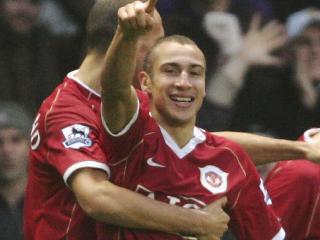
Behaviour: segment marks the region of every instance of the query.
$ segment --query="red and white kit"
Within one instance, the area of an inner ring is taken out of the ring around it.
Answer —
[[[58,240],[62,239],[81,240],[96,239],[95,226],[95,221],[85,215],[77,203],[74,195],[67,185],[68,178],[78,169],[87,167],[100,169],[109,173],[105,155],[103,151],[103,136],[100,117],[100,108],[101,100],[98,94],[89,89],[74,77],[75,72],[71,72],[65,79],[43,103],[34,122],[31,137],[31,146],[29,168],[29,180],[26,193],[25,204],[25,217],[24,227],[26,240]]]
[[[121,186],[140,193],[153,199],[187,208],[201,208],[223,196],[227,196],[228,200],[227,210],[231,217],[230,228],[239,240],[258,240],[284,239],[285,234],[271,208],[271,202],[266,193],[254,166],[249,158],[238,145],[221,137],[215,136],[198,128],[194,127],[194,137],[181,149],[165,130],[159,126],[151,116],[147,108],[140,106],[130,123],[118,135],[113,135],[107,128],[108,136],[105,142],[108,154],[108,163],[111,173],[111,181]],[[130,240],[137,239],[141,240],[160,239],[182,239],[181,237],[171,234],[147,231],[138,231],[115,227],[111,227],[101,224],[98,228],[98,239],[121,239]]]
[[[266,186],[271,197],[272,198],[274,210],[281,220],[282,225],[286,231],[287,235],[287,240],[313,240],[320,239],[320,167],[319,165],[306,160],[295,160],[293,161],[286,161],[278,163],[269,174],[266,180]],[[310,129],[304,133],[299,140],[312,142],[310,135],[320,131],[320,129]]]

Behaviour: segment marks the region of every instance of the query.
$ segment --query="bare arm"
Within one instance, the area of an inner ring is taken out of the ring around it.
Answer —
[[[236,142],[242,146],[250,155],[255,165],[260,165],[272,162],[275,162],[283,160],[306,159],[316,162],[320,163],[320,143],[309,143],[298,141],[294,141],[279,139],[271,138],[248,133],[236,132],[216,132],[215,134],[223,136]]]
[[[121,131],[124,127],[132,118],[137,108],[137,97],[134,89],[131,85],[134,76],[136,65],[136,55],[138,44],[138,39],[142,36],[154,26],[156,20],[153,16],[154,8],[156,1],[154,0],[150,0],[144,3],[137,1],[128,4],[118,10],[118,19],[119,23],[115,35],[107,52],[104,63],[104,70],[101,79],[102,91],[103,113],[104,118],[110,130],[114,133]]]
[[[98,220],[115,225],[132,228],[155,230],[185,235],[190,235],[197,236],[201,239],[216,239],[211,236],[221,236],[226,229],[229,218],[226,213],[222,210],[222,206],[226,203],[226,199],[214,203],[202,211],[198,210],[190,210],[156,201],[126,189],[117,186],[109,182],[105,173],[100,170],[87,168],[81,169],[72,176],[69,182],[72,189],[80,205],[88,215]],[[211,238],[201,238],[210,234]]]

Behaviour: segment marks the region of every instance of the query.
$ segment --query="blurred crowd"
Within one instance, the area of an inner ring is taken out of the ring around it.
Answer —
[[[232,130],[259,133],[287,139],[296,139],[305,129],[320,126],[320,1],[316,0],[293,1],[259,0],[159,0],[158,7],[167,34],[182,34],[191,38],[199,45],[206,55],[208,68],[207,77],[207,96],[198,119],[199,126],[212,131]],[[44,99],[63,79],[66,74],[77,68],[85,52],[85,23],[88,12],[95,0],[0,0],[0,128],[0,220],[12,219],[0,225],[1,232],[5,233],[0,239],[21,240],[20,226],[22,199],[26,175],[25,171],[28,144],[26,140],[26,131],[31,124],[30,118]]]

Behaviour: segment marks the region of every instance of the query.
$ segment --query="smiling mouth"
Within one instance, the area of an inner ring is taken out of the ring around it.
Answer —
[[[194,101],[194,98],[192,97],[183,97],[171,96],[171,100],[175,101],[173,102],[186,103],[190,103]]]

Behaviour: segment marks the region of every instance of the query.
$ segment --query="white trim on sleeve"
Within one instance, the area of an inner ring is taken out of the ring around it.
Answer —
[[[274,240],[284,240],[286,236],[286,234],[283,228],[281,228],[277,234],[271,239]]]
[[[67,186],[68,186],[67,181],[72,174],[76,171],[82,168],[94,168],[103,170],[107,173],[108,177],[109,178],[110,178],[111,172],[110,173],[110,168],[105,164],[94,161],[84,161],[75,164],[69,167],[65,172],[63,176],[64,181]]]
[[[114,137],[119,137],[127,133],[133,124],[134,124],[138,117],[139,113],[140,106],[140,102],[137,97],[137,107],[135,112],[132,118],[129,122],[120,132],[116,133],[116,134],[111,132],[111,131],[108,127],[103,116],[103,104],[101,104],[101,119],[104,127],[108,134]]]

